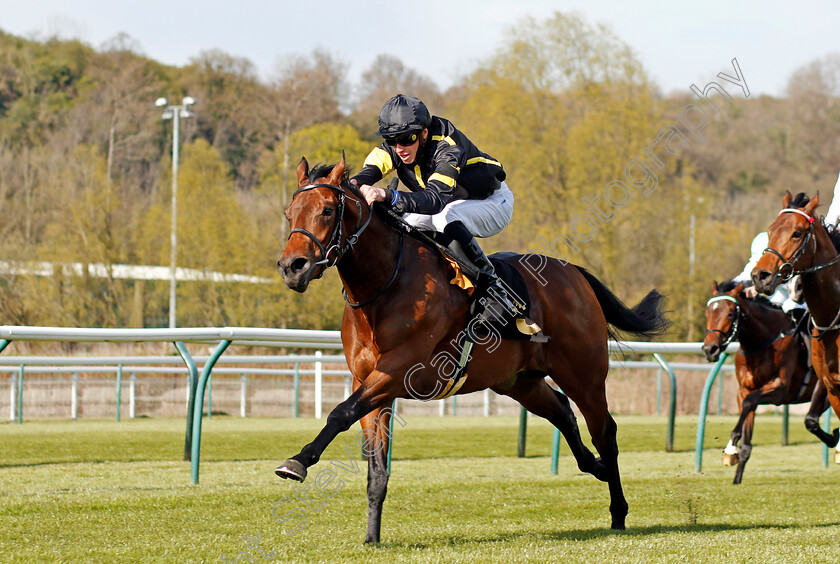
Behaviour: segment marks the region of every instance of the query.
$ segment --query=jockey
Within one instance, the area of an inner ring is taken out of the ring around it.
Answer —
[[[485,280],[497,305],[515,316],[520,306],[511,297],[497,276],[492,264],[476,241],[475,237],[490,237],[502,231],[512,219],[514,197],[505,182],[506,175],[501,163],[481,151],[448,120],[431,115],[423,102],[412,96],[398,94],[387,101],[379,113],[377,135],[384,137],[384,142],[369,153],[360,172],[351,179],[369,204],[380,202],[401,214],[407,223],[422,230],[442,233],[453,242],[447,246]],[[410,192],[379,188],[372,185],[394,171]]]
[[[836,230],[838,221],[840,218],[840,176],[839,176],[834,188],[832,201],[824,218],[824,223],[829,230]]]

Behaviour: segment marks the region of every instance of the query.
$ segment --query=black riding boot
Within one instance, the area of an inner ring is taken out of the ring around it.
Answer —
[[[499,320],[517,316],[525,307],[517,301],[511,297],[497,275],[491,262],[470,232],[459,220],[446,226],[443,232],[454,240],[450,248],[474,267],[472,274],[483,279],[482,282],[486,283],[488,290],[488,298],[483,316],[488,321],[493,317]],[[492,312],[486,311],[492,308]]]

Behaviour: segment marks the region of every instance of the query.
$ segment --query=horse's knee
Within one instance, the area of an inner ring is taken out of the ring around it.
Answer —
[[[340,404],[331,411],[327,418],[326,422],[327,426],[335,427],[337,429],[341,432],[347,431],[358,419],[355,408],[355,406]]]
[[[814,433],[820,429],[819,421],[817,416],[807,415],[804,420],[804,424],[806,428],[809,432]]]

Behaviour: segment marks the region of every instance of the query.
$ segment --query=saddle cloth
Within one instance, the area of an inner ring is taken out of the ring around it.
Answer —
[[[531,302],[527,286],[521,274],[508,262],[515,260],[518,254],[510,252],[498,252],[488,257],[493,265],[497,275],[511,298],[524,305],[524,310],[515,317],[508,315],[503,316],[499,323],[493,323],[493,327],[497,330],[502,338],[518,340],[526,340],[538,342],[546,342],[547,336],[540,334],[541,329],[530,321],[530,310]],[[451,283],[465,289],[472,298],[470,306],[470,319],[480,314],[484,307],[482,302],[490,297],[486,289],[467,277],[461,269],[458,263],[447,257],[455,273]]]

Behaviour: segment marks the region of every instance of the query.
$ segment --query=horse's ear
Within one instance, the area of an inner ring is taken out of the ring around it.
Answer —
[[[789,204],[793,197],[789,190],[786,190],[783,198],[782,207],[783,209],[787,208]]]
[[[719,291],[719,286],[717,282],[718,281],[713,280],[711,287],[711,291],[713,296],[716,296]]]
[[[308,162],[305,157],[302,157],[297,167],[297,173],[299,186],[303,186],[305,184],[309,182],[308,176],[309,174],[309,167]]]
[[[744,284],[740,282],[729,294],[733,297],[737,297],[744,289]]]
[[[340,186],[344,177],[346,169],[346,164],[344,151],[342,151],[342,155],[341,159],[333,168],[330,174],[327,179],[329,184]]]
[[[813,197],[803,209],[807,213],[813,216],[814,210],[818,207],[819,203],[819,190]]]

